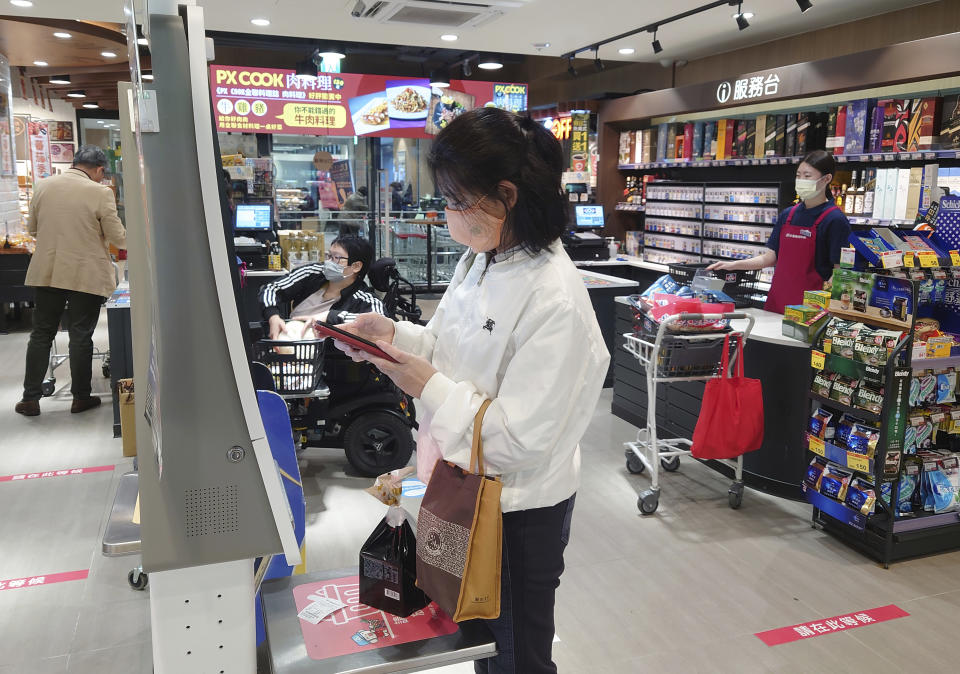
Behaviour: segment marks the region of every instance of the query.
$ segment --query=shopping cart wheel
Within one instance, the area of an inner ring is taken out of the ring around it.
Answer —
[[[104,362],[102,366],[102,374],[104,378],[110,378],[111,370],[109,362]]]
[[[638,456],[631,450],[627,450],[626,457],[626,469],[632,474],[640,474],[644,472],[645,466]]]
[[[638,498],[638,508],[643,515],[651,515],[658,509],[659,493],[652,490],[648,490],[641,493]]]
[[[660,462],[663,469],[669,472],[674,472],[679,469],[680,465],[680,459],[679,455],[674,457],[666,458],[661,458]]]
[[[743,496],[743,490],[744,488],[742,483],[733,483],[728,492],[728,500],[730,508],[735,509],[739,509],[742,504]]]
[[[53,377],[43,380],[41,387],[41,392],[44,397],[48,397],[53,395],[55,391],[56,379]]]
[[[147,574],[142,572],[142,571],[139,567],[128,572],[127,580],[132,589],[140,591],[144,590],[148,584],[148,578]]]

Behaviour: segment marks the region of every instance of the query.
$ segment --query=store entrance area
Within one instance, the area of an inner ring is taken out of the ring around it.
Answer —
[[[582,477],[557,600],[554,658],[561,673],[687,672],[896,673],[905,671],[950,672],[956,669],[945,638],[960,608],[960,552],[895,563],[888,571],[824,533],[810,528],[810,506],[750,491],[739,511],[727,507],[726,478],[691,460],[662,478],[663,500],[655,517],[643,517],[636,509],[637,494],[650,485],[646,475],[630,475],[624,467],[623,442],[634,438],[637,428],[611,414],[612,390],[605,388],[583,440]],[[28,419],[15,414],[12,404],[0,406],[0,428],[4,428],[0,464],[0,500],[5,554],[0,558],[0,635],[0,674],[149,674],[152,670],[149,591],[132,591],[126,579],[138,556],[105,558],[101,553],[102,535],[120,476],[132,469],[132,459],[121,457],[121,439],[112,439],[110,406],[79,415],[70,415],[69,377],[61,376],[55,396],[42,400],[42,416]],[[358,549],[383,515],[384,507],[364,491],[372,480],[355,476],[341,451],[310,448],[301,463],[307,515],[306,572],[357,566]],[[0,398],[9,402],[19,397],[30,314],[27,310],[0,347]],[[852,616],[892,604],[910,616],[854,627],[832,619]],[[795,625],[815,635],[770,647],[754,634]],[[98,347],[107,347],[105,311],[94,339]],[[469,662],[433,671],[462,674],[474,671]],[[95,378],[95,393],[106,394],[107,380]],[[419,508],[419,497],[404,498],[411,512]],[[81,573],[55,584],[56,574]],[[261,652],[260,672],[268,672],[266,655]],[[13,481],[4,476],[37,476]]]

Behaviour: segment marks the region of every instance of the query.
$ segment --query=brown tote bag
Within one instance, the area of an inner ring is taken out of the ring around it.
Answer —
[[[456,621],[497,618],[500,613],[502,522],[500,500],[502,485],[500,477],[485,477],[481,432],[482,420],[491,401],[486,399],[475,416],[471,458],[469,472],[445,460],[438,460],[424,495],[417,522],[417,585]]]

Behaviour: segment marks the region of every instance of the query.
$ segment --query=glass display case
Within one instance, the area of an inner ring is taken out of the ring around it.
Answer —
[[[389,254],[396,262],[399,273],[419,289],[431,292],[444,290],[452,278],[458,262],[467,247],[452,240],[444,219],[394,219],[391,224],[389,230],[390,241]]]

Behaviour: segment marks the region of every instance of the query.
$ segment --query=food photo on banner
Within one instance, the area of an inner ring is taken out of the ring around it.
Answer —
[[[500,107],[518,112],[527,108],[527,84],[505,83],[452,80],[448,89],[431,89],[428,79],[359,74],[319,74],[315,77],[298,75],[292,70],[222,65],[210,65],[210,82],[218,131],[233,132],[317,135],[427,138],[437,133],[458,115],[475,107]]]

